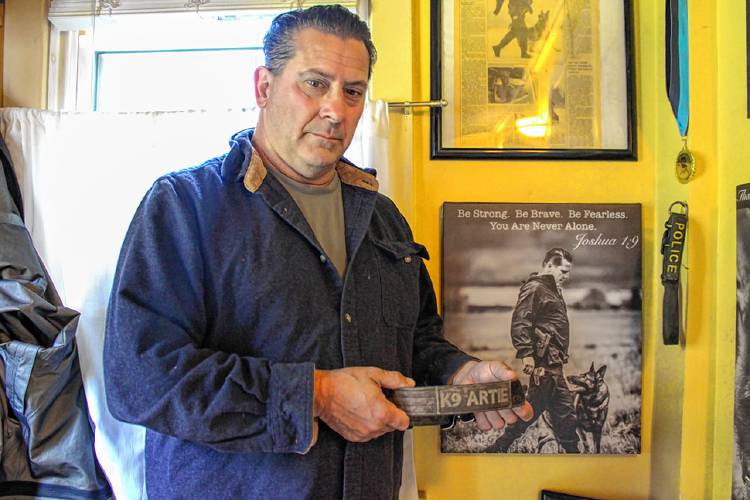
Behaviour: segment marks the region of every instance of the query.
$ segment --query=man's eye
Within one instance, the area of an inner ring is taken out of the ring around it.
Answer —
[[[364,93],[360,90],[356,89],[347,89],[346,91],[349,96],[354,97],[361,97],[363,94]]]
[[[322,81],[318,80],[307,80],[306,83],[309,86],[315,88],[321,88],[325,85]]]

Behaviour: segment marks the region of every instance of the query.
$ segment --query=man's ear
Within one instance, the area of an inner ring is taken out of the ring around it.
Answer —
[[[263,66],[260,66],[255,69],[254,76],[254,87],[256,102],[259,108],[264,108],[269,97],[271,85],[273,80],[273,75],[267,67]]]

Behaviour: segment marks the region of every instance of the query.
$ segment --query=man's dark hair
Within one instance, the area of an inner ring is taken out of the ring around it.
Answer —
[[[287,63],[295,54],[296,49],[294,37],[300,31],[307,28],[312,28],[322,32],[334,35],[344,39],[353,38],[362,42],[367,50],[369,55],[368,79],[372,72],[372,67],[376,60],[377,55],[367,24],[356,15],[341,5],[319,5],[308,8],[290,11],[279,15],[273,20],[270,28],[264,37],[263,48],[265,56],[265,66],[275,75],[281,73]]]
[[[554,266],[560,266],[564,260],[572,264],[573,260],[572,254],[568,251],[562,248],[556,247],[548,250],[544,257],[543,261],[542,266],[546,266],[547,263],[551,261]]]

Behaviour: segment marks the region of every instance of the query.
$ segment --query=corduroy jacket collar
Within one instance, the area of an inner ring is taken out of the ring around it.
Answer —
[[[251,192],[256,192],[265,179],[267,172],[266,168],[259,154],[252,146],[252,135],[255,129],[246,129],[235,134],[230,141],[231,149],[224,159],[221,168],[222,178],[227,179],[242,179],[246,189]],[[379,186],[372,170],[368,171],[358,168],[343,158],[337,162],[336,170],[342,183],[370,191],[377,192]]]

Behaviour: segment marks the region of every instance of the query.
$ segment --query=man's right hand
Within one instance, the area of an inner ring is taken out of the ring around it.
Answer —
[[[332,429],[350,442],[365,442],[395,430],[405,431],[409,425],[409,417],[386,398],[382,389],[396,389],[414,386],[416,382],[396,371],[388,371],[373,367],[352,367],[335,370],[314,370],[314,416],[320,418]]]
[[[530,376],[531,374],[532,376],[535,366],[534,357],[526,357],[522,359],[523,368],[522,372]]]

